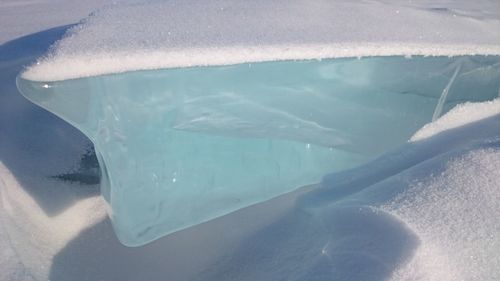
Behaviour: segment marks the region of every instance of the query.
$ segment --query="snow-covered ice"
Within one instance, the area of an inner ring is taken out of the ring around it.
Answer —
[[[138,248],[125,248],[116,239],[94,184],[60,180],[88,155],[88,140],[66,123],[22,99],[15,87],[15,77],[23,66],[30,65],[56,40],[62,37],[66,27],[61,27],[31,35],[35,31],[77,21],[99,1],[4,1],[0,4],[1,24],[10,28],[1,28],[0,72],[0,280],[165,280],[166,275],[171,280],[332,280],[499,280],[499,228],[500,114],[497,100],[461,105],[419,130],[420,124],[407,133],[408,142],[402,139],[372,161],[356,168],[327,175],[319,185],[310,186],[170,235]],[[360,27],[378,16],[384,28],[367,27],[366,41],[361,42],[362,47],[331,56],[414,55],[498,54],[500,8],[497,1],[382,1],[336,1],[339,8],[353,7],[347,14],[361,13],[352,27]],[[51,58],[41,59],[48,72],[33,74],[41,79],[55,80],[137,69],[165,67],[165,54],[175,55],[171,50],[147,57],[147,46],[157,47],[155,42],[118,41],[110,37],[110,41],[127,43],[100,52],[98,44],[88,41],[89,53],[78,50],[72,58],[64,47]],[[428,115],[429,121],[434,113],[445,112],[461,100],[455,96],[460,76],[495,77],[499,67],[478,68],[469,75],[462,65],[446,68],[440,93],[442,97],[447,85],[451,86],[442,108],[433,106]],[[205,53],[171,62],[188,62],[177,66],[236,63],[246,55],[208,58],[223,51],[219,45]],[[104,8],[82,24],[102,28],[104,33],[114,34],[105,24],[113,17],[102,17],[116,8],[127,15],[134,11],[133,6]],[[121,49],[132,56],[122,62],[110,55],[110,67],[100,67],[90,59]],[[337,43],[358,46],[359,30],[347,28]],[[283,58],[305,59],[318,58],[312,47],[310,57],[298,44],[292,52],[284,52]],[[295,0],[296,7],[307,7],[315,14],[332,3]],[[76,28],[67,33],[60,46],[71,43],[71,34],[80,39],[96,37]],[[64,58],[77,67],[57,74],[57,58]],[[459,88],[470,98],[484,93],[481,88]],[[164,4],[152,2],[152,6],[178,4],[180,11],[188,12],[188,6],[174,1]],[[257,53],[248,53],[253,61],[276,60]],[[214,19],[189,18],[185,26]],[[79,59],[89,59],[90,65],[78,70]],[[177,42],[189,43],[190,34],[181,34]],[[284,37],[289,42],[300,43],[300,38]],[[282,16],[277,5],[268,11]],[[323,10],[328,15],[343,14],[339,11]],[[245,5],[274,5],[262,2],[250,2]],[[242,28],[242,37],[254,31]],[[158,14],[177,17],[159,9]],[[231,45],[230,51],[235,51],[242,46]],[[145,11],[145,5],[138,3],[138,10]],[[132,21],[123,24],[133,29]],[[23,17],[31,19],[31,23],[23,22]],[[138,59],[144,59],[144,65],[138,64]],[[355,68],[344,68],[358,74]],[[285,50],[280,46],[270,51]],[[185,52],[196,53],[195,47]],[[311,24],[323,20],[313,18]],[[19,34],[28,36],[14,40]],[[432,105],[440,104],[435,97]],[[444,31],[441,36],[433,31]],[[456,80],[451,78],[457,70]]]

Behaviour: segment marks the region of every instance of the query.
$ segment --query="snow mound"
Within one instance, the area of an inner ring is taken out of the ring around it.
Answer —
[[[419,178],[417,182],[410,184],[410,188],[385,207],[389,212],[394,214],[406,223],[420,238],[421,244],[416,254],[408,264],[402,266],[393,273],[393,280],[498,280],[500,273],[496,269],[500,268],[500,261],[498,254],[500,243],[498,236],[500,232],[500,222],[497,217],[500,212],[500,196],[498,179],[500,178],[500,150],[498,146],[482,147],[468,151],[461,152],[440,164],[445,166],[437,175],[432,173]]]
[[[474,9],[467,3],[435,2],[431,5],[404,5],[391,1],[318,1],[288,0],[268,1],[264,0],[248,1],[241,0],[233,1],[225,0],[203,1],[192,0],[112,5],[94,13],[69,31],[64,38],[54,45],[50,53],[28,68],[23,74],[23,78],[36,81],[53,81],[138,70],[211,65],[223,65],[266,61],[371,56],[412,55],[500,55],[500,22],[498,12],[499,4],[492,1],[475,2]]]
[[[428,138],[443,131],[454,128],[499,114],[500,112],[500,98],[494,99],[496,100],[479,103],[471,103],[469,102],[457,105],[457,106],[441,117],[437,120],[426,125],[416,132],[410,139],[411,142],[417,141]]]

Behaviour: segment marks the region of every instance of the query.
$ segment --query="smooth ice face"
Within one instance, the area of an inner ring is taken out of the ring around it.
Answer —
[[[102,171],[102,192],[110,207],[110,214],[118,237],[126,245],[137,246],[178,230],[203,222],[290,191],[302,186],[319,182],[325,174],[356,166],[406,141],[412,134],[435,116],[461,102],[491,100],[499,95],[500,79],[500,57],[418,57],[410,59],[399,57],[380,57],[376,58],[312,61],[288,61],[213,67],[180,68],[151,71],[141,71],[53,82],[36,82],[18,78],[18,87],[27,98],[69,122],[86,134],[94,143]]]

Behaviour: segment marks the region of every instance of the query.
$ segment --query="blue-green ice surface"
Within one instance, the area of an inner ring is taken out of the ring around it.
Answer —
[[[500,57],[384,57],[311,61],[290,61],[130,72],[54,82],[35,82],[18,78],[18,88],[30,100],[59,116],[79,129],[94,142],[103,175],[101,186],[117,236],[127,246],[138,246],[165,235],[277,196],[303,186],[319,182],[325,174],[354,167],[403,143],[419,128],[458,103],[489,100],[499,95],[500,79]]]

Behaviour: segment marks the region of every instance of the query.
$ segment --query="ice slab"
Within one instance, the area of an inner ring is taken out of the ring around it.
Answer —
[[[171,1],[148,1],[126,5],[121,3],[104,8],[94,13],[70,30],[63,39],[54,45],[51,52],[23,73],[26,79],[41,81],[52,81],[137,70],[195,66],[218,65],[268,61],[369,56],[420,55],[448,56],[453,55],[500,55],[500,2],[495,0],[467,1],[398,1],[394,0],[374,1],[318,0],[313,1],[297,0],[209,0],[175,0]]]
[[[500,57],[376,57],[372,58],[273,62],[212,67],[177,68],[152,71],[140,71],[53,82],[32,81],[18,77],[18,88],[30,100],[63,118],[86,134],[94,143],[102,171],[102,192],[110,207],[110,214],[118,237],[125,244],[131,246],[141,245],[162,236],[271,198],[302,186],[319,182],[325,174],[356,166],[406,141],[438,111],[443,112],[464,101],[485,101],[498,97],[500,85]],[[446,89],[446,99],[441,98]]]

